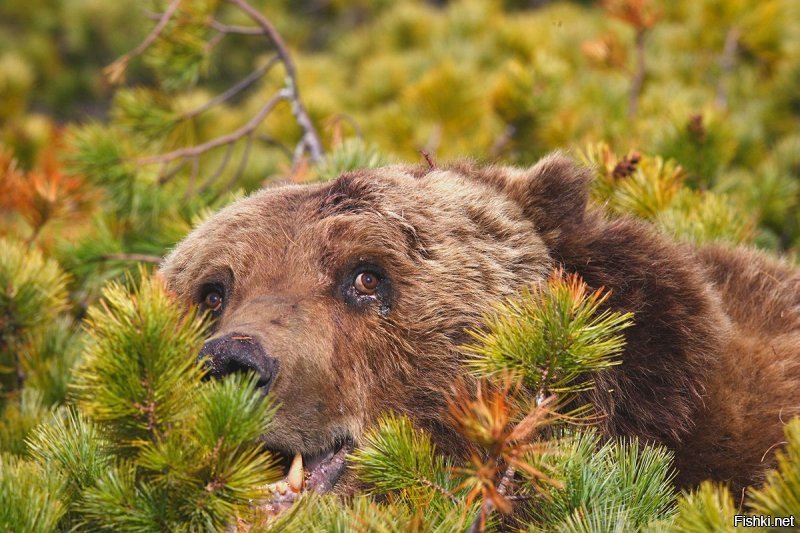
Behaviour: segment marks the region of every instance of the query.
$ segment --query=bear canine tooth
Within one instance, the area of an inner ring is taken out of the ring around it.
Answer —
[[[303,461],[301,453],[297,453],[293,459],[289,472],[286,479],[289,487],[296,493],[302,490],[304,476],[303,473]]]

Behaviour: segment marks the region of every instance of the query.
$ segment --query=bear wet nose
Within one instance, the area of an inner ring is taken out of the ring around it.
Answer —
[[[277,370],[278,364],[276,359],[268,356],[259,342],[252,337],[244,334],[233,333],[209,340],[202,346],[198,359],[205,359],[208,370],[207,377],[218,378],[237,372],[253,372],[258,378],[257,385],[264,393],[268,392],[274,380]]]

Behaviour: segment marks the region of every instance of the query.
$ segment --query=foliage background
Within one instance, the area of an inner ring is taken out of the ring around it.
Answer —
[[[149,278],[136,264],[152,265],[199,220],[231,200],[266,184],[330,179],[345,169],[397,161],[423,162],[421,151],[438,161],[464,157],[526,166],[553,149],[565,149],[596,169],[594,197],[612,211],[643,217],[674,237],[699,242],[717,240],[753,245],[794,260],[800,238],[800,4],[792,0],[609,0],[605,2],[528,0],[376,1],[351,0],[253,1],[284,37],[297,67],[297,87],[327,154],[322,162],[292,154],[302,134],[288,101],[280,103],[251,133],[222,148],[166,164],[142,163],[142,159],[212,140],[245,124],[285,82],[284,71],[273,67],[243,92],[198,114],[193,111],[267,63],[274,49],[263,36],[229,34],[217,42],[211,18],[234,26],[251,23],[230,1],[184,0],[177,19],[143,54],[127,63],[123,83],[112,83],[108,65],[140,44],[169,4],[165,2],[82,0],[5,0],[0,7],[0,239],[0,377],[3,417],[0,429],[3,481],[24,479],[38,508],[64,507],[49,516],[0,516],[0,524],[37,523],[45,531],[59,524],[94,524],[90,498],[79,517],[67,508],[76,483],[94,484],[96,472],[83,473],[71,484],[46,477],[29,457],[43,457],[47,449],[31,447],[30,434],[62,405],[80,403],[82,380],[73,380],[74,365],[91,363],[98,340],[118,334],[96,324],[102,288],[111,280]],[[661,523],[680,530],[710,530],[727,523],[736,505],[710,484],[659,515]],[[628,524],[640,528],[651,519],[618,507],[613,499],[572,518],[573,507],[558,509],[565,528]],[[795,446],[771,492],[753,496],[753,509],[800,512],[784,505],[798,489]],[[575,477],[612,476],[616,463],[576,461]],[[156,492],[166,485],[151,467],[140,465],[126,475]],[[310,509],[340,525],[346,514],[332,503],[322,500],[297,511],[298,516]],[[95,430],[61,409],[53,430],[69,426],[81,436]],[[386,521],[414,519],[413,509],[401,506],[384,510]],[[12,507],[27,498],[0,483],[0,496]],[[185,493],[189,502],[203,472],[190,472]],[[109,305],[125,309],[123,290],[116,285]],[[358,500],[349,513],[374,511],[369,500]],[[386,426],[394,439],[406,429],[398,422]],[[207,444],[201,435],[194,450],[200,455]],[[120,498],[136,487],[120,483]],[[574,457],[589,448],[577,440]],[[80,327],[89,309],[89,331]],[[92,452],[102,466],[108,456]],[[262,480],[273,475],[261,464]]]

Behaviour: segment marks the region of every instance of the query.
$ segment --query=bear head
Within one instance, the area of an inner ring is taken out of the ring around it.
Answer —
[[[201,353],[214,376],[245,370],[257,373],[261,389],[274,395],[280,405],[269,434],[264,436],[265,447],[291,457],[301,453],[309,470],[320,469],[317,489],[329,489],[344,469],[330,467],[333,458],[342,458],[382,413],[389,411],[410,415],[420,427],[429,430],[443,450],[459,450],[459,439],[442,414],[453,380],[461,374],[459,347],[468,340],[467,330],[480,327],[482,316],[493,303],[547,277],[557,264],[552,252],[564,236],[580,230],[586,208],[588,172],[556,153],[527,170],[459,164],[444,169],[400,166],[349,172],[326,184],[279,187],[263,190],[230,205],[200,225],[166,257],[159,271],[170,289],[184,302],[206,309],[213,319],[211,334]]]

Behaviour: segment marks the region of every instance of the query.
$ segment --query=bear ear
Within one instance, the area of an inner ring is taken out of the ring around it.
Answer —
[[[578,225],[582,222],[588,199],[591,172],[587,167],[580,166],[572,160],[559,153],[554,153],[540,160],[527,174],[526,179],[527,183],[521,201],[524,208],[543,230],[557,229],[557,227],[567,225]]]
[[[519,203],[528,217],[533,220],[545,240],[556,240],[567,231],[572,231],[583,226],[589,192],[591,173],[589,169],[579,165],[562,154],[557,152],[545,157],[529,170],[508,177],[505,186],[506,192]]]

